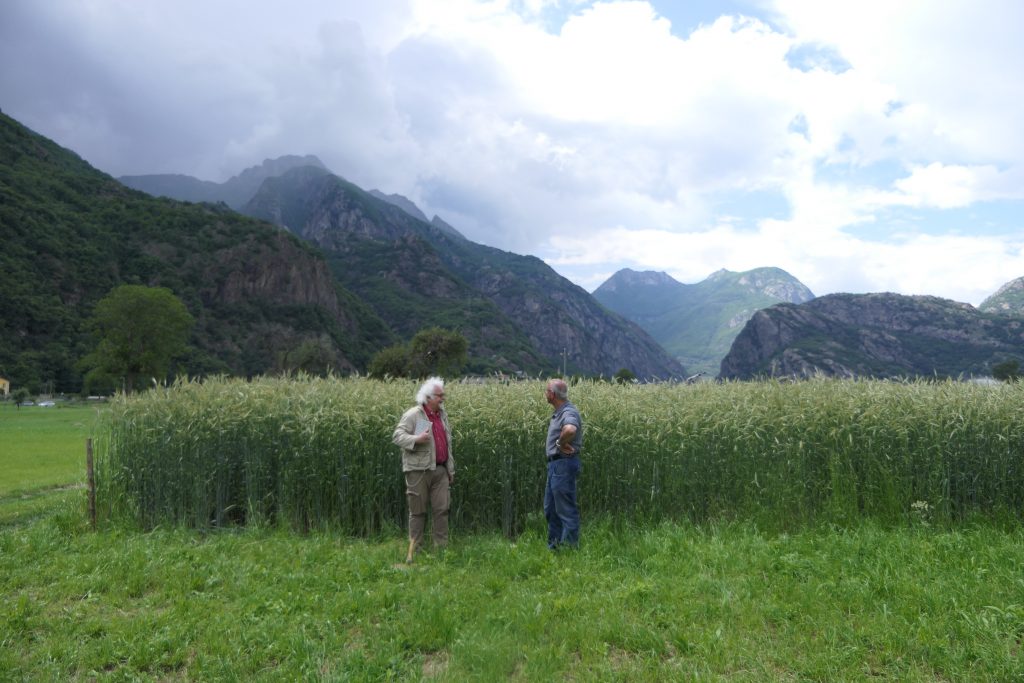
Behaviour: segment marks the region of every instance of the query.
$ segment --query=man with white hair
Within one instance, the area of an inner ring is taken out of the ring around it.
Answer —
[[[415,552],[421,548],[425,529],[428,503],[431,510],[433,543],[436,548],[445,548],[448,540],[448,516],[450,504],[449,488],[454,479],[454,464],[451,433],[446,412],[443,406],[445,398],[444,381],[438,377],[431,377],[422,384],[415,397],[416,405],[403,414],[393,433],[393,441],[401,450],[409,516],[409,543],[406,562],[411,563]]]

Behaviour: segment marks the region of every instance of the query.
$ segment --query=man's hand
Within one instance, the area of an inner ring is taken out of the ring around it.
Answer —
[[[431,438],[431,434],[429,429],[416,436],[415,443],[420,444],[427,442]]]

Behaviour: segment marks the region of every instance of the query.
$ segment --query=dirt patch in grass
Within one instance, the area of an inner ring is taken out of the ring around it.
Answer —
[[[449,654],[446,652],[439,652],[435,653],[429,653],[425,655],[422,670],[423,677],[427,679],[433,678],[441,675],[447,671],[449,663]]]

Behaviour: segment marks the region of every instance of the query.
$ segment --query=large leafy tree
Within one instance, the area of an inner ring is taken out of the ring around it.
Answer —
[[[409,369],[412,377],[426,377],[430,375],[439,375],[450,376],[458,374],[466,364],[468,344],[466,338],[457,331],[449,331],[435,326],[419,331],[412,339],[409,346]]]
[[[393,376],[405,376],[419,378],[431,375],[453,376],[462,371],[467,361],[468,342],[462,334],[437,327],[431,327],[418,332],[408,344],[400,344],[383,349],[374,356],[369,365],[369,374],[376,377]]]
[[[125,391],[132,392],[141,380],[144,384],[150,378],[165,379],[172,360],[186,350],[187,342],[194,320],[184,305],[168,288],[135,285],[123,285],[115,288],[97,304],[89,325],[100,340],[96,349],[82,360],[83,367],[91,368],[89,375],[124,378]]]

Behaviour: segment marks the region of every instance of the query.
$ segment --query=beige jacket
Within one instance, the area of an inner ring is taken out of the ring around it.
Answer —
[[[415,427],[418,420],[425,420],[429,422],[423,406],[416,406],[406,411],[400,419],[393,433],[393,442],[401,449],[403,472],[436,469],[436,456],[434,439],[430,438],[425,443],[419,444],[415,443]],[[446,434],[448,449],[448,458],[445,465],[450,477],[454,474],[454,461],[451,431],[446,412],[442,406],[440,413]]]

